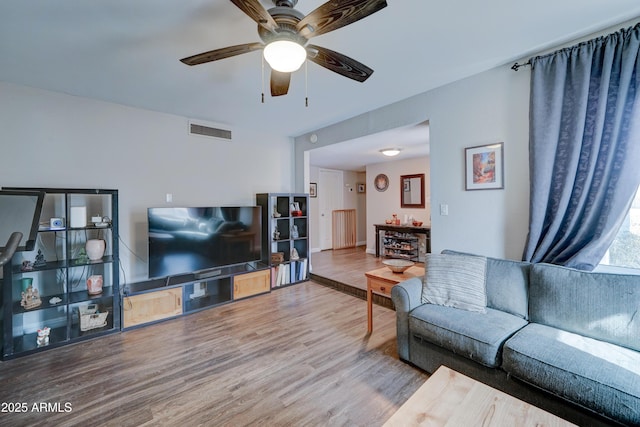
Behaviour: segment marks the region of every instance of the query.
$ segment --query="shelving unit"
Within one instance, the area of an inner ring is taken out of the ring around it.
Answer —
[[[419,240],[417,236],[411,233],[393,232],[386,232],[383,238],[384,255],[388,258],[403,259],[417,262],[419,254],[418,245]]]
[[[309,198],[308,194],[300,193],[261,193],[256,195],[256,204],[262,207],[262,262],[271,266],[271,287],[275,288],[302,282],[308,279],[309,264],[308,219]],[[294,248],[299,259],[293,259]],[[299,210],[294,210],[292,206],[298,206]]]
[[[14,254],[12,262],[4,265],[3,274],[2,306],[3,310],[2,358],[7,359],[120,331],[120,306],[118,260],[118,190],[89,189],[3,188],[7,190],[36,191],[45,193],[40,219],[39,231],[34,250]],[[82,327],[80,309],[94,304],[100,313],[107,313],[105,325],[89,322],[90,328]],[[100,259],[92,261],[85,256],[85,245],[88,239],[100,239],[105,241],[105,255]],[[33,289],[38,291],[41,304],[34,307],[23,307],[21,303],[24,283],[31,282]],[[95,295],[89,293],[87,279],[95,274],[103,277],[102,293]],[[37,341],[38,330],[50,328],[48,344],[40,345]],[[89,221],[92,216],[107,217],[110,221],[95,224]],[[71,208],[83,207],[80,211]]]
[[[424,260],[424,255],[431,252],[431,232],[430,227],[403,225],[379,224],[374,224],[376,240],[376,257],[399,258],[419,262]]]

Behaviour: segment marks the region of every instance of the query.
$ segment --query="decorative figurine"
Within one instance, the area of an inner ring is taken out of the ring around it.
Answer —
[[[299,238],[299,234],[298,230],[297,225],[293,225],[291,231],[291,238],[295,239]]]
[[[273,238],[273,240],[279,240],[280,238],[280,233],[277,228],[278,227],[274,227]]]
[[[45,327],[37,330],[37,346],[39,347],[48,345],[49,343],[50,328],[49,327]]]
[[[282,216],[281,215],[277,210],[277,208],[275,205],[274,207],[273,216],[274,218],[278,218]]]
[[[40,298],[39,293],[37,289],[33,289],[33,285],[29,285],[26,291],[22,292],[21,295],[22,299],[21,300],[21,306],[26,310],[28,310],[40,306],[42,302]]]
[[[33,267],[37,268],[42,267],[46,265],[46,261],[41,249],[38,249],[38,252],[36,256],[35,260],[33,264]]]
[[[21,271],[32,271],[33,269],[33,265],[31,261],[25,260],[22,263],[21,267]]]
[[[290,259],[293,261],[299,260],[299,254],[296,248],[294,248],[291,250],[291,254]]]

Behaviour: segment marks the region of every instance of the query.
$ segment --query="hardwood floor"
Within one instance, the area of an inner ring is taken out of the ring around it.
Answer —
[[[398,360],[395,339],[395,313],[387,308],[374,305],[375,328],[371,336],[366,333],[366,302],[311,281],[150,326],[0,363],[0,404],[26,404],[26,412],[0,412],[0,425],[23,426],[49,425],[180,426],[208,425],[223,426],[261,425],[276,426],[380,426],[412,395],[427,378],[425,373]],[[37,412],[41,404],[48,404],[49,412]]]
[[[378,258],[371,254],[365,253],[365,246],[359,246],[355,248],[332,250],[328,250],[311,254],[312,275],[332,280],[359,289],[366,291],[367,286],[364,272],[383,267],[382,258]]]
[[[354,248],[324,251],[312,254],[311,259],[312,270],[310,275],[312,279],[324,285],[340,291],[366,300],[367,282],[365,272],[383,267],[382,258],[378,258],[371,254],[366,254],[364,245]],[[393,309],[393,304],[390,298],[383,295],[373,294],[373,304]],[[418,264],[424,266],[422,262]]]

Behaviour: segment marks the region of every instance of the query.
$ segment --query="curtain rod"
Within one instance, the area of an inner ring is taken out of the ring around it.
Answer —
[[[556,52],[560,50],[571,48],[581,44],[590,42],[591,41],[608,37],[614,34],[617,34],[625,30],[630,31],[635,28],[640,27],[640,22],[639,22],[627,27],[629,28],[624,28],[616,32],[609,33],[608,35],[602,35],[598,37],[593,38],[589,40],[578,42],[573,46],[561,48],[557,48]],[[514,63],[511,68],[512,70],[517,71],[522,67],[527,66],[531,66],[532,64],[530,59],[525,63],[519,64],[518,62]]]
[[[516,71],[520,70],[518,69],[525,66],[530,66],[532,65],[530,60],[525,63],[521,64],[517,63],[519,62],[514,63],[514,65],[510,68],[515,71]]]

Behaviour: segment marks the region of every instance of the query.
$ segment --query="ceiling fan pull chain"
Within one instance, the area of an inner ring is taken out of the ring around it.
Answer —
[[[308,107],[308,60],[305,60],[305,107]]]
[[[264,105],[264,98],[265,100],[264,93],[264,57],[263,55],[259,55],[261,56],[261,69],[262,87],[261,101]]]

